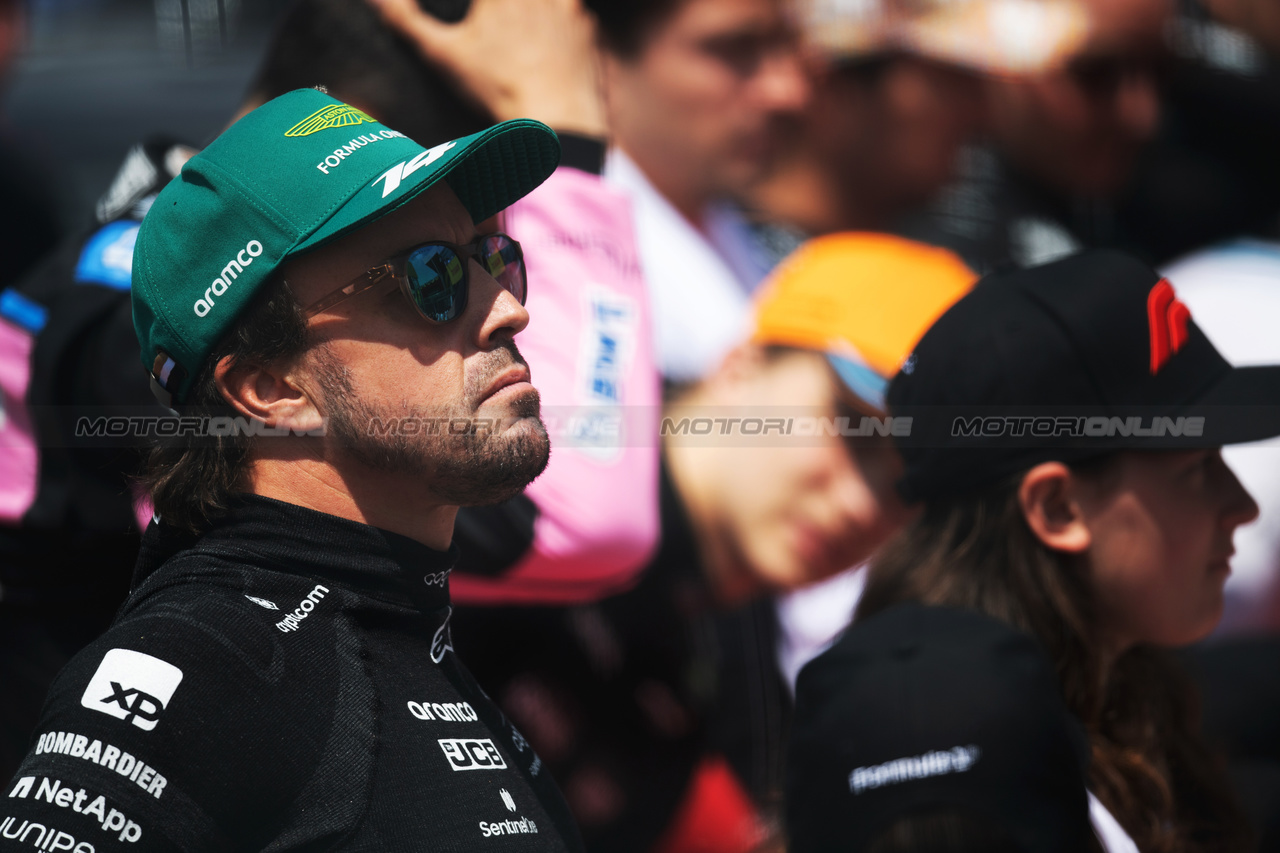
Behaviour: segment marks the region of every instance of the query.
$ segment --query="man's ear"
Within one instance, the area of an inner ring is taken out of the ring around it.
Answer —
[[[1082,553],[1090,546],[1092,538],[1076,493],[1078,483],[1067,466],[1059,462],[1046,462],[1035,466],[1024,475],[1018,490],[1018,497],[1023,516],[1031,530],[1042,543],[1055,550],[1071,553]]]
[[[219,391],[227,402],[240,414],[275,428],[285,428],[300,434],[312,432],[323,426],[323,418],[308,393],[301,388],[288,368],[292,366],[292,361],[268,365],[247,362],[237,363],[229,356],[225,356],[215,365],[214,376]]]

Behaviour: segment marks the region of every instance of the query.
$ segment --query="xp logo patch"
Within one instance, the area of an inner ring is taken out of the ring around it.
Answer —
[[[298,137],[307,136],[331,128],[354,126],[367,122],[374,123],[375,119],[360,110],[345,104],[336,104],[322,108],[301,121],[284,133],[285,137]]]
[[[106,654],[80,700],[83,707],[110,715],[147,731],[154,730],[161,713],[167,705],[183,677],[182,671],[171,664],[147,654],[125,649],[112,649]]]

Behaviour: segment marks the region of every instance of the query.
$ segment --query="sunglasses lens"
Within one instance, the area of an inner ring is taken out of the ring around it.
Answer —
[[[491,276],[523,305],[526,297],[526,280],[522,257],[518,244],[506,235],[497,234],[484,239],[481,248],[483,262]]]
[[[456,318],[465,309],[467,292],[464,261],[454,250],[446,246],[433,245],[421,247],[410,254],[407,259],[405,272],[412,298],[420,311],[432,321],[443,323]]]

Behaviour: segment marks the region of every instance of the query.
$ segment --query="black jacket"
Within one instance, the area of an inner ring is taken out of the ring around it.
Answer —
[[[531,747],[474,682],[452,651],[448,576],[457,552],[440,553],[396,534],[270,499],[244,496],[215,527],[199,538],[183,537],[154,522],[146,533],[132,593],[112,628],[72,660],[55,681],[29,753],[1,803],[0,850],[180,850],[579,850],[580,841],[563,799]]]

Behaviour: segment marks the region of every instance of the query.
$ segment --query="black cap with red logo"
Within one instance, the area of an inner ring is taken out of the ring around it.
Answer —
[[[907,467],[900,489],[910,501],[944,498],[979,490],[1036,463],[1056,459],[1071,461],[1123,449],[1169,449],[1218,446],[1280,436],[1280,366],[1231,367],[1199,329],[1169,282],[1139,260],[1116,251],[1089,251],[1040,267],[995,273],[984,278],[930,327],[889,387],[887,401],[894,418],[911,417],[910,435],[897,440]]]

